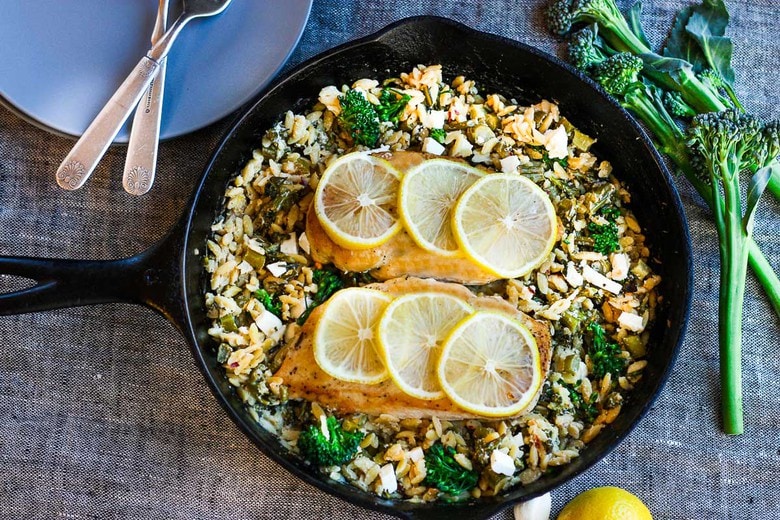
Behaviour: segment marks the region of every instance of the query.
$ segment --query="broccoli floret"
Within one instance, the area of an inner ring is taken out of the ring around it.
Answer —
[[[318,291],[311,296],[311,302],[304,313],[298,320],[299,325],[304,323],[315,307],[323,303],[336,292],[346,285],[340,276],[339,271],[332,267],[328,267],[321,269],[315,269],[313,272],[312,280],[318,287]]]
[[[665,91],[663,94],[663,102],[669,113],[678,118],[689,118],[695,116],[697,112],[684,100],[679,92],[673,91]]]
[[[443,145],[445,141],[446,135],[446,131],[443,129],[433,129],[429,131],[429,136],[436,141]]]
[[[400,115],[411,98],[411,96],[389,88],[384,88],[379,97],[380,104],[375,108],[380,121],[388,121],[396,124]]]
[[[593,69],[593,76],[602,86],[607,92],[615,96],[621,96],[626,94],[630,89],[637,88],[637,83],[640,81],[639,74],[643,67],[643,63],[641,58],[625,52],[616,54],[597,64]]]
[[[614,377],[620,376],[626,366],[626,361],[621,355],[621,349],[616,343],[612,343],[607,340],[605,330],[596,322],[591,322],[586,329],[591,333],[591,345],[588,353],[592,366],[592,374],[598,379],[603,378],[608,372]]]
[[[327,437],[323,432],[321,425],[311,425],[300,434],[297,444],[298,448],[305,459],[317,466],[331,466],[343,464],[352,459],[357,451],[359,444],[363,438],[363,434],[359,432],[346,432],[335,417],[329,416],[326,420]]]
[[[364,94],[360,91],[352,89],[348,91],[343,95],[339,97],[341,108],[341,112],[338,119],[342,127],[350,136],[355,142],[372,148],[378,141],[380,134],[380,119],[372,103],[368,101]]]
[[[618,234],[618,228],[612,221],[602,225],[592,222],[588,224],[588,229],[593,240],[593,246],[594,250],[602,254],[607,255],[619,249]]]
[[[620,211],[616,206],[608,205],[600,208],[597,213],[602,216],[607,220],[607,224],[598,224],[594,222],[590,222],[588,227],[593,243],[594,250],[602,254],[607,255],[619,249],[619,243],[618,228],[615,222],[620,215]]]
[[[557,35],[564,35],[570,32],[573,25],[581,23],[597,24],[605,37],[612,47],[619,51],[630,51],[636,54],[643,54],[651,51],[633,32],[613,0],[554,0],[548,9],[546,19],[549,30]]]
[[[733,106],[741,111],[745,111],[733,88],[716,70],[708,68],[699,72],[698,77],[702,84],[706,85],[720,100],[726,106]]]
[[[269,294],[265,289],[262,288],[257,290],[254,294],[255,298],[259,300],[262,304],[266,310],[281,318],[282,314],[282,307],[281,303],[278,298],[274,295]]]
[[[595,25],[590,25],[572,34],[569,40],[567,49],[570,61],[579,69],[587,73],[595,66],[608,58],[609,55],[605,50],[603,42],[597,32],[599,28]]]
[[[454,459],[455,451],[452,447],[444,447],[440,442],[431,446],[425,454],[426,468],[425,484],[451,495],[458,495],[475,487],[478,479],[478,472],[464,468]]]

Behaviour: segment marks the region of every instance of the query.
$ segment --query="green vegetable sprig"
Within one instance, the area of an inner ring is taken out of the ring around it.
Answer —
[[[363,437],[363,433],[345,431],[335,417],[329,416],[326,420],[326,428],[328,435],[324,434],[320,425],[311,425],[301,433],[297,442],[298,448],[305,459],[317,466],[332,466],[346,463],[353,458]]]
[[[323,303],[336,292],[345,286],[345,284],[336,268],[331,266],[326,268],[316,269],[313,272],[312,280],[318,287],[317,292],[312,295],[311,300],[306,310],[298,320],[298,324],[303,324],[314,309]]]
[[[723,0],[706,0],[678,12],[666,44],[659,55],[651,49],[640,22],[642,3],[636,2],[625,17],[612,0],[552,0],[547,13],[547,23],[552,32],[559,35],[569,34],[568,54],[572,63],[596,80],[627,109],[644,122],[651,132],[657,148],[672,160],[712,210],[720,242],[721,264],[720,324],[719,331],[724,429],[728,434],[742,433],[741,386],[741,316],[746,264],[753,270],[776,312],[780,316],[780,280],[751,236],[756,205],[764,188],[780,199],[780,172],[776,159],[780,149],[776,142],[778,122],[763,124],[753,118],[739,116],[745,110],[734,89],[734,71],[731,65],[733,43],[725,35],[729,15]],[[740,203],[739,175],[745,171],[751,175],[745,212]],[[677,123],[692,120],[691,129],[686,133]],[[590,24],[574,32],[575,25]]]
[[[618,344],[611,342],[607,340],[606,333],[602,326],[596,322],[592,322],[588,325],[587,329],[591,336],[591,345],[588,353],[592,366],[592,374],[598,379],[603,378],[608,372],[615,378],[621,375],[626,366],[626,359],[621,356],[621,349]]]
[[[349,90],[339,98],[341,109],[338,119],[341,126],[357,144],[372,147],[376,145],[381,134],[381,123],[388,122],[396,125],[402,112],[411,98],[408,94],[404,94],[393,89],[386,88],[380,93],[378,106],[371,103],[362,91],[354,89]]]
[[[454,459],[455,451],[452,447],[445,447],[440,443],[436,443],[429,448],[425,454],[426,468],[425,484],[438,489],[442,492],[452,495],[460,495],[476,486],[478,479],[478,472],[464,468]]]

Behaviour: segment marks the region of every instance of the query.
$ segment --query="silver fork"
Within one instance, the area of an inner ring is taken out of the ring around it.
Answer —
[[[168,54],[175,40],[185,25],[195,18],[219,15],[233,0],[182,0],[183,12],[161,38],[140,61],[96,117],[61,164],[56,173],[56,181],[63,189],[72,190],[80,188],[93,172],[97,164],[148,87],[160,67],[160,63]]]
[[[158,71],[136,109],[132,124],[122,182],[125,191],[134,195],[143,195],[149,191],[153,183],[155,176],[158,151],[165,78],[167,62],[167,57],[160,61]],[[167,16],[169,0],[159,0],[158,11],[151,40],[153,46],[164,34],[167,24]]]

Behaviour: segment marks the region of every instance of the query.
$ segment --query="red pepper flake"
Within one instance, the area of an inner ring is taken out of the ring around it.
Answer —
[[[229,364],[229,366],[232,368],[236,368],[240,365],[239,364],[238,362],[234,362]]]

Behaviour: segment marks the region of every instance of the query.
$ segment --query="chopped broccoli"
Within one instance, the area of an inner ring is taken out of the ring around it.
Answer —
[[[411,98],[410,95],[401,93],[393,89],[388,88],[384,88],[380,94],[379,99],[380,104],[375,108],[380,121],[388,121],[396,124],[400,115]]]
[[[266,310],[281,318],[282,314],[282,308],[281,303],[276,296],[268,293],[269,292],[262,288],[257,290],[254,294],[255,298],[259,300],[263,305]]]
[[[380,137],[380,119],[372,103],[368,101],[364,94],[360,91],[352,89],[348,91],[343,95],[339,97],[341,108],[341,112],[338,119],[342,127],[350,136],[355,142],[372,148]]]
[[[475,487],[478,480],[478,472],[464,468],[454,459],[455,451],[452,447],[444,447],[440,442],[431,446],[425,455],[426,467],[425,483],[445,493],[452,495],[458,495]]]
[[[608,205],[602,207],[599,211],[600,214],[606,218],[609,222],[615,222],[620,215],[620,211],[618,207],[612,205]]]
[[[398,123],[398,119],[404,108],[411,98],[408,94],[404,94],[389,88],[384,88],[380,94],[379,99],[379,105],[372,104],[361,91],[353,89],[340,96],[341,112],[338,119],[342,127],[356,143],[371,147],[375,146],[380,136],[381,131],[380,124],[384,122]]]
[[[429,136],[433,139],[441,144],[444,144],[446,136],[446,131],[443,129],[433,129],[429,131]]]
[[[591,333],[591,345],[588,353],[592,366],[592,374],[599,379],[610,373],[615,377],[619,376],[626,367],[626,361],[621,355],[621,350],[617,343],[611,343],[607,340],[605,331],[602,326],[595,322],[591,322],[586,329]]]
[[[663,94],[663,102],[669,113],[678,118],[689,118],[694,116],[697,112],[684,100],[679,92],[673,91],[665,91]]]
[[[615,223],[609,221],[602,225],[592,222],[588,223],[588,229],[593,240],[593,246],[594,250],[602,254],[607,255],[618,250],[619,248],[618,233],[618,229]]]
[[[604,43],[598,35],[598,26],[594,24],[582,29],[572,34],[568,43],[568,52],[570,60],[577,68],[585,72],[589,72],[592,68],[608,58],[611,53],[607,51]]]
[[[318,287],[317,292],[312,295],[311,302],[306,310],[297,321],[300,324],[304,323],[314,308],[323,303],[336,292],[345,286],[344,282],[339,275],[339,272],[333,267],[318,269],[313,270],[313,281]]]
[[[326,428],[328,432],[328,437],[324,434],[320,425],[312,425],[300,433],[297,445],[304,458],[313,464],[319,466],[332,466],[346,463],[353,458],[364,435],[358,431],[350,432],[345,431],[335,417],[329,416],[326,421]]]

